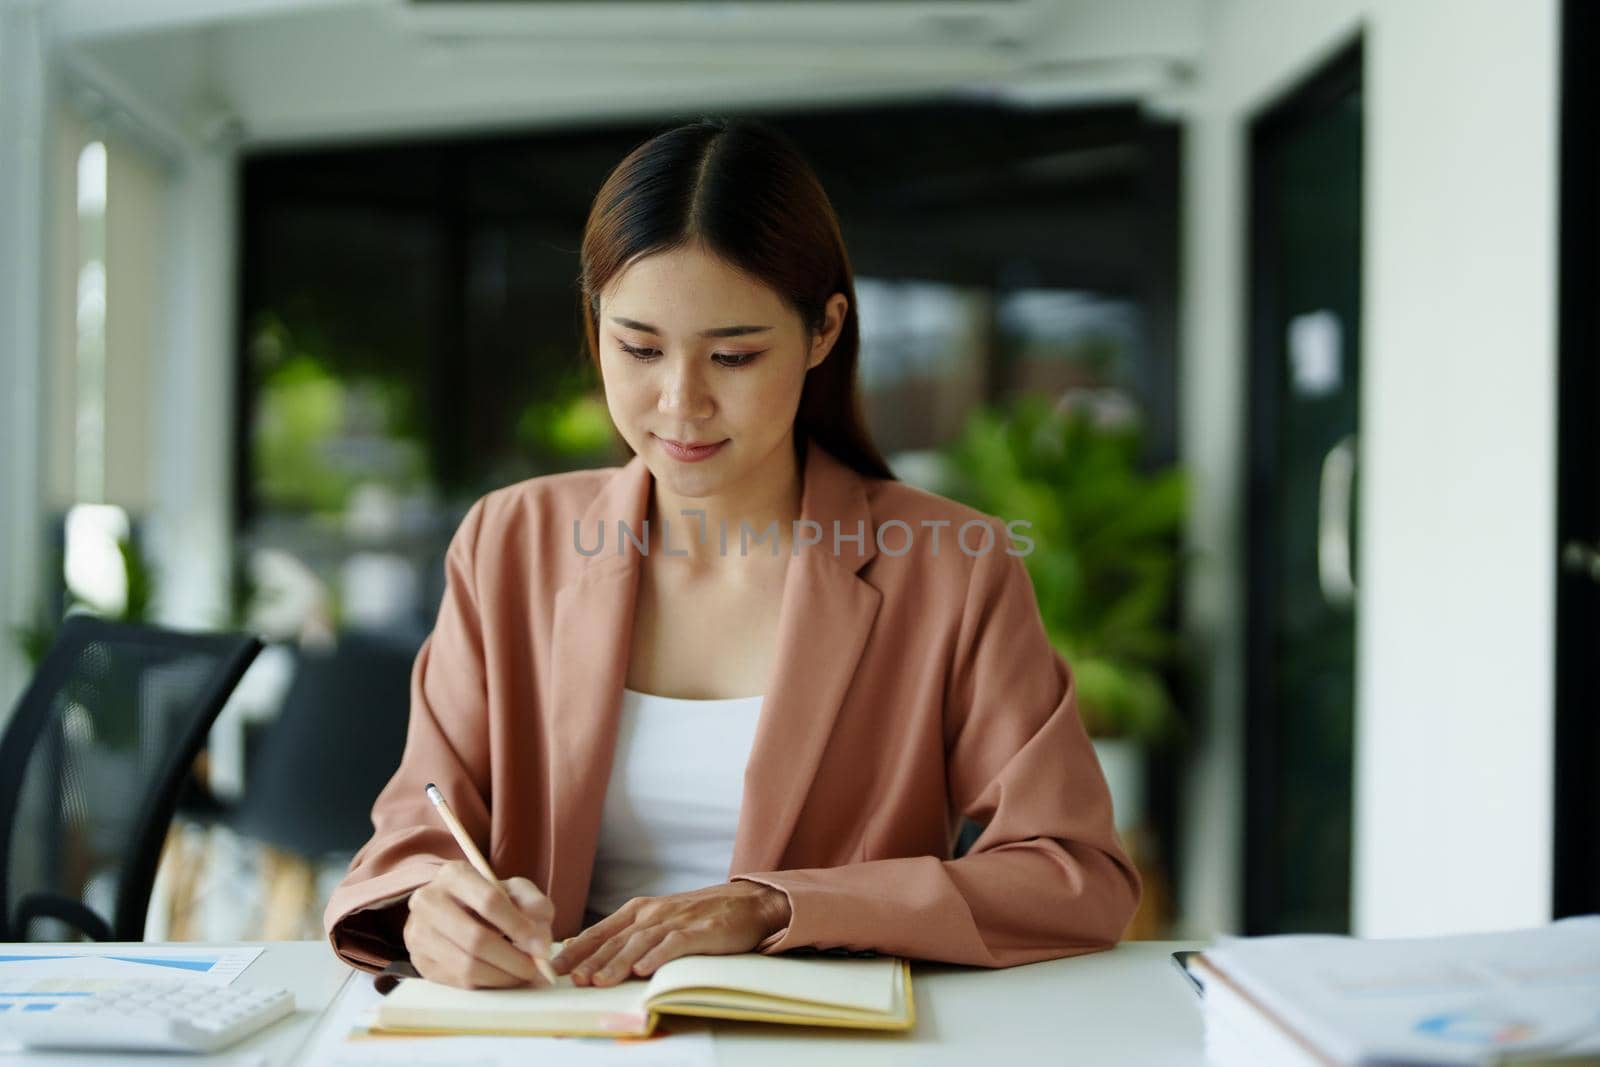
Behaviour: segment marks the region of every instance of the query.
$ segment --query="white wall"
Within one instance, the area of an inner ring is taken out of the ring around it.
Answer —
[[[1513,3],[1393,0],[1376,34],[1374,83],[1385,100],[1372,126],[1371,276],[1366,287],[1369,343],[1362,414],[1368,459],[1362,497],[1367,595],[1362,609],[1355,913],[1363,932],[1433,931],[1548,921],[1552,873],[1556,231],[1559,2],[1523,0]]]
[[[1554,271],[1558,0],[1217,0],[1190,127],[1185,194],[1184,450],[1197,478],[1191,536],[1210,561],[1192,576],[1189,626],[1217,664],[1207,684],[1209,722],[1198,772],[1190,784],[1182,909],[1192,933],[1238,929],[1243,684],[1242,455],[1244,429],[1246,140],[1249,119],[1365,27],[1367,133],[1357,677],[1354,933],[1381,936],[1492,928],[1546,922],[1550,915],[1553,751]]]
[[[13,627],[33,622],[41,531],[40,407],[43,390],[45,221],[48,187],[44,179],[49,140],[50,97],[46,63],[47,35],[44,12],[35,2],[0,0],[0,719],[7,717],[27,677],[27,666],[11,637]]]

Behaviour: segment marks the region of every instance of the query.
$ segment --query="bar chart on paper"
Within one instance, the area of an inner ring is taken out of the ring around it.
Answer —
[[[0,1017],[11,1011],[43,1011],[65,999],[83,996],[129,980],[156,982],[191,981],[202,985],[227,986],[263,951],[260,947],[226,948],[185,948],[138,945],[104,946],[86,944],[80,946],[10,946],[0,950]]]

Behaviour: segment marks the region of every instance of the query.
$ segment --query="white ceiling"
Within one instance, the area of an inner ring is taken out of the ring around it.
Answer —
[[[220,137],[251,145],[474,131],[710,111],[735,111],[963,94],[1042,104],[1136,100],[1161,108],[1181,100],[1200,43],[1203,0],[937,0],[708,2],[502,2],[415,6],[402,0],[54,0],[53,13],[63,66],[80,98],[114,109],[157,141],[202,142]]]

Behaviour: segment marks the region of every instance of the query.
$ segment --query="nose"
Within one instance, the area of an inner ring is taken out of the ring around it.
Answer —
[[[700,370],[692,359],[682,359],[675,362],[663,360],[664,367],[657,409],[662,415],[687,422],[700,420],[710,416],[714,410],[714,402]]]

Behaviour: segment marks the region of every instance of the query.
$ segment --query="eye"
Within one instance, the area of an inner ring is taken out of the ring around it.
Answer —
[[[648,359],[653,358],[656,353],[656,349],[637,347],[633,346],[618,339],[618,344],[623,351],[636,358],[641,359]]]
[[[734,369],[748,365],[763,352],[753,353],[714,353],[713,358],[717,359],[722,365]],[[619,339],[617,343],[623,351],[641,361],[648,361],[655,358],[659,353],[655,348],[633,346]]]

